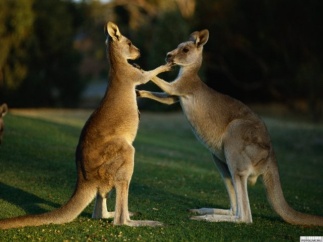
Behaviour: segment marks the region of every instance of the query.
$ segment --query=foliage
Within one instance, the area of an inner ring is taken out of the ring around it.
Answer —
[[[252,102],[267,102],[276,101],[284,103],[298,112],[309,112],[315,121],[321,119],[323,112],[322,87],[323,71],[323,49],[322,45],[323,27],[323,18],[321,12],[323,1],[277,0],[138,0],[129,1],[112,0],[107,3],[91,0],[78,1],[30,0],[17,4],[17,0],[12,1],[1,1],[0,17],[4,25],[0,26],[1,43],[0,60],[0,67],[5,76],[0,78],[0,97],[13,106],[76,106],[81,90],[94,79],[106,79],[108,70],[105,54],[103,27],[108,20],[115,21],[125,35],[129,37],[142,51],[142,56],[138,61],[143,69],[151,69],[164,62],[165,54],[187,39],[190,32],[207,28],[210,32],[210,37],[204,51],[204,61],[201,73],[204,81],[211,87],[242,100]],[[146,101],[144,107],[152,110],[173,108]],[[172,73],[161,76],[168,80],[173,80],[178,69]],[[154,85],[148,83],[147,89],[156,90]]]
[[[72,106],[76,103],[82,87],[82,81],[79,76],[78,71],[79,56],[73,48],[73,40],[76,33],[75,30],[80,23],[75,22],[77,15],[75,14],[76,8],[75,4],[65,1],[47,0],[49,1],[35,0],[32,9],[34,15],[33,26],[33,32],[24,37],[24,65],[29,74],[24,76],[24,81],[19,85],[5,85],[3,95],[12,106]],[[12,16],[16,16],[17,11],[15,9],[8,11],[12,14],[6,18],[8,22],[13,21]],[[24,24],[18,23],[19,27],[24,28]],[[16,63],[16,56],[14,55],[12,60]],[[5,71],[5,78],[9,74]],[[20,45],[15,48],[19,49]],[[11,31],[9,27],[7,31]],[[15,42],[15,38],[11,41]],[[50,15],[48,11],[50,8]]]
[[[27,53],[26,52],[26,41],[31,32],[34,19],[34,15],[32,8],[33,0],[20,1],[16,0],[9,1],[5,0],[6,1],[0,1],[0,69],[0,89],[5,85],[9,89],[15,89],[21,83],[28,73],[28,68],[25,62]]]
[[[129,203],[130,210],[141,212],[132,219],[152,219],[165,223],[164,227],[151,228],[141,227],[112,226],[111,221],[90,219],[93,203],[73,222],[62,225],[53,225],[0,231],[0,241],[183,241],[298,241],[300,236],[322,236],[323,228],[295,226],[285,223],[273,212],[267,201],[262,183],[259,181],[254,187],[250,187],[249,191],[254,223],[250,225],[227,223],[211,223],[190,220],[187,209],[205,206],[227,208],[229,203],[223,183],[213,164],[210,154],[196,139],[183,115],[179,113],[161,114],[142,113],[139,132],[135,142],[136,152],[135,170],[130,188]],[[72,194],[76,178],[74,158],[74,152],[81,128],[90,112],[78,112],[42,110],[38,111],[29,110],[12,113],[5,117],[7,126],[3,144],[0,148],[0,200],[1,218],[11,217],[26,214],[40,213],[60,207]],[[271,117],[264,118],[271,134],[279,164],[283,190],[286,198],[292,207],[303,212],[322,215],[321,203],[322,199],[322,154],[323,127],[305,122],[300,123],[286,119],[286,114],[284,120]],[[110,210],[114,209],[115,194],[113,193],[108,205]]]
[[[204,51],[204,63],[201,75],[206,83],[211,87],[245,101],[258,102],[279,101],[285,103],[299,112],[304,110],[310,112],[314,120],[319,120],[322,116],[323,111],[322,88],[320,84],[322,80],[323,49],[321,44],[323,35],[321,26],[323,19],[318,9],[322,8],[322,2],[316,1],[288,1],[244,0],[204,0],[198,1],[188,0],[186,5],[182,0],[172,1],[134,1],[126,5],[123,0],[115,0],[105,6],[109,11],[102,8],[100,13],[96,5],[96,12],[103,26],[104,13],[114,13],[106,16],[109,20],[116,21],[124,31],[142,51],[142,57],[138,60],[143,69],[150,69],[160,64],[167,52],[173,49],[181,42],[187,40],[189,33],[193,31],[206,28],[210,30],[210,37]],[[150,102],[145,102],[143,107],[152,109],[171,108]],[[161,76],[168,80],[175,79],[175,72]],[[157,90],[153,84],[142,87],[152,90]],[[184,12],[193,12],[185,16]]]
[[[217,89],[244,100],[253,101],[263,101],[274,100],[284,102],[295,107],[295,100],[306,100],[309,109],[314,108],[317,116],[322,115],[322,95],[317,93],[323,93],[322,86],[318,86],[322,81],[323,49],[321,44],[323,34],[321,26],[323,19],[319,11],[323,6],[321,1],[295,1],[289,0],[285,1],[229,0],[221,0],[213,1],[203,0],[197,2],[196,19],[198,29],[208,27],[211,32],[210,39],[205,51],[209,58],[207,64],[207,80],[210,85]],[[311,74],[311,81],[306,78],[301,78],[305,65],[308,69],[315,70]],[[316,105],[312,106],[314,96]],[[309,87],[314,86],[318,88]]]

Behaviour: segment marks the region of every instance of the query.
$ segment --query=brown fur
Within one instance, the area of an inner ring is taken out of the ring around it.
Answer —
[[[1,105],[0,108],[0,145],[2,142],[4,130],[4,124],[3,117],[7,114],[8,110],[8,107],[6,103],[5,103]]]
[[[36,226],[53,223],[58,224],[69,222],[76,218],[93,199],[97,195],[96,205],[93,214],[93,218],[103,218],[114,217],[114,225],[145,226],[156,226],[162,224],[154,221],[135,221],[130,219],[128,208],[128,193],[130,181],[133,173],[135,149],[132,144],[136,136],[139,122],[138,111],[136,99],[135,86],[146,82],[153,77],[162,72],[170,69],[169,65],[161,66],[152,71],[145,72],[134,67],[127,62],[128,59],[135,59],[139,57],[139,50],[126,37],[122,36],[117,26],[110,22],[106,25],[109,36],[107,45],[110,63],[109,84],[105,95],[101,103],[87,121],[81,133],[76,152],[77,181],[74,193],[68,202],[59,209],[39,215],[30,215],[2,220],[0,222],[0,228],[4,229],[28,226]],[[106,206],[106,198],[108,193],[114,186],[116,190],[116,197],[115,212],[108,212]]]
[[[258,176],[262,175],[268,198],[275,211],[288,223],[303,225],[314,225],[323,226],[323,217],[300,213],[292,209],[285,200],[282,190],[278,171],[278,167],[268,132],[262,120],[245,105],[239,101],[211,89],[199,79],[198,72],[202,63],[202,56],[203,46],[207,42],[209,34],[207,30],[201,30],[191,34],[189,41],[181,43],[177,48],[167,54],[167,61],[180,66],[180,71],[176,80],[170,83],[164,81],[157,77],[151,80],[166,93],[151,93],[147,91],[139,91],[138,96],[151,99],[168,104],[174,103],[179,99],[183,110],[197,137],[212,153],[215,163],[222,176],[228,192],[232,208],[228,210],[209,208],[194,209],[190,211],[201,215],[192,217],[196,220],[237,222],[252,223],[252,218],[247,189],[247,179],[254,185]]]

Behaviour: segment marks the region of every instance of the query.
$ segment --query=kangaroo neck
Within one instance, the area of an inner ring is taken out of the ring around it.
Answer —
[[[197,62],[194,63],[194,64],[182,66],[180,68],[178,76],[181,77],[188,77],[197,76],[200,68],[201,66],[201,61]]]
[[[129,64],[126,59],[118,55],[118,51],[117,53],[113,53],[113,48],[112,51],[109,51],[109,63],[110,67],[108,79],[108,85],[105,94],[101,103],[102,105],[108,103],[109,103],[108,99],[115,99],[116,96],[122,97],[123,102],[127,102],[124,100],[130,98],[135,99],[134,83],[133,85],[131,84],[135,82],[129,82],[129,81],[127,77],[126,78],[125,73],[127,73],[129,69]],[[108,93],[113,93],[109,96]],[[133,95],[129,95],[130,92]],[[123,94],[127,93],[127,95]]]
[[[113,50],[109,52],[109,62],[110,68],[109,72],[108,89],[116,87],[117,90],[123,90],[128,88],[126,87],[132,88],[134,88],[133,87],[127,78],[125,74],[129,72],[129,67],[130,65],[126,59],[117,52],[115,54]],[[120,85],[126,86],[121,88],[120,88]],[[127,85],[122,85],[125,84]]]
[[[182,66],[179,71],[177,79],[189,80],[192,81],[198,79],[198,74],[199,68],[191,66],[192,67],[186,66]]]
[[[106,89],[106,94],[109,92],[113,93],[113,96],[119,95],[123,96],[122,100],[126,99],[128,95],[124,95],[124,93],[134,92],[134,88],[135,84],[134,82],[128,80],[128,77],[125,77],[124,73],[128,72],[127,71],[127,67],[125,67],[125,65],[129,65],[127,62],[123,64],[119,63],[115,63],[110,66],[110,67],[107,90]]]
[[[118,75],[118,71],[120,73],[124,69],[129,65],[129,64],[126,59],[123,58],[116,55],[111,54],[109,57],[110,70],[109,74],[109,78],[111,81]]]
[[[129,64],[126,59],[122,55],[117,48],[112,42],[109,42],[108,49],[108,57],[110,68],[109,74],[109,78],[112,82],[113,77],[117,75],[117,72],[119,72],[124,69],[124,67],[129,65]]]

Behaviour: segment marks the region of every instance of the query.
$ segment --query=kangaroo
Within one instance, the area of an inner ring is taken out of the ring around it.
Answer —
[[[3,117],[7,114],[8,110],[8,107],[6,103],[5,103],[1,105],[0,108],[0,144],[2,143],[4,128],[4,124]]]
[[[191,209],[190,211],[199,214],[190,219],[217,222],[231,222],[252,223],[252,218],[247,189],[247,180],[255,184],[258,177],[262,175],[268,199],[274,210],[288,223],[302,225],[314,225],[323,226],[323,217],[301,213],[291,208],[285,200],[281,186],[277,163],[269,135],[265,125],[262,120],[245,105],[238,100],[222,94],[210,88],[199,78],[198,73],[202,63],[203,46],[207,43],[209,35],[208,30],[192,32],[188,41],[179,44],[177,48],[167,54],[166,62],[181,66],[178,76],[171,84],[157,77],[152,78],[153,82],[167,94],[161,93],[157,94],[146,91],[138,91],[137,96],[145,98],[149,98],[167,104],[171,104],[179,100],[183,110],[196,136],[211,152],[216,166],[221,174],[230,198],[231,208],[227,210],[212,208]]]
[[[106,26],[108,37],[106,44],[110,62],[109,81],[106,92],[98,108],[94,111],[85,124],[81,132],[75,155],[77,171],[77,181],[75,190],[69,201],[60,208],[43,214],[35,215],[30,215],[0,220],[0,228],[5,229],[29,226],[38,226],[48,224],[60,224],[69,222],[75,219],[93,199],[97,195],[95,207],[93,214],[93,218],[105,218],[114,217],[113,225],[144,226],[159,226],[163,224],[156,221],[135,221],[130,219],[128,208],[128,194],[130,181],[133,173],[135,149],[132,144],[136,136],[139,120],[136,98],[135,86],[147,82],[154,76],[162,72],[170,70],[170,65],[163,65],[151,71],[145,72],[134,67],[127,62],[128,59],[134,60],[140,56],[139,50],[125,37],[119,31],[118,26],[109,21]],[[115,212],[108,212],[106,206],[107,193],[114,187],[116,191]]]

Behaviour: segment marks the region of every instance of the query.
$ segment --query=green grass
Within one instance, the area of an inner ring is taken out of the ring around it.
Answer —
[[[141,227],[113,226],[110,221],[90,219],[93,203],[72,223],[61,225],[52,225],[0,231],[0,241],[299,241],[299,236],[323,236],[323,228],[295,226],[285,223],[271,209],[267,201],[262,182],[258,182],[254,187],[249,187],[249,192],[254,223],[250,225],[227,223],[212,223],[189,220],[188,208],[209,207],[228,208],[228,198],[224,186],[208,152],[194,137],[182,113],[161,114],[142,113],[140,128],[135,142],[136,152],[135,170],[131,184],[129,199],[130,210],[141,212],[132,219],[147,219],[162,221],[166,226],[157,228]],[[59,110],[25,110],[13,112],[5,117],[6,127],[4,141],[0,149],[0,218],[4,218],[27,214],[40,213],[57,208],[69,199],[74,187],[76,176],[74,160],[74,153],[80,131],[89,113]],[[299,123],[275,118],[265,118],[272,138],[279,164],[284,193],[291,206],[302,212],[323,215],[323,126],[303,122]],[[114,193],[108,205],[111,211],[114,207]]]

